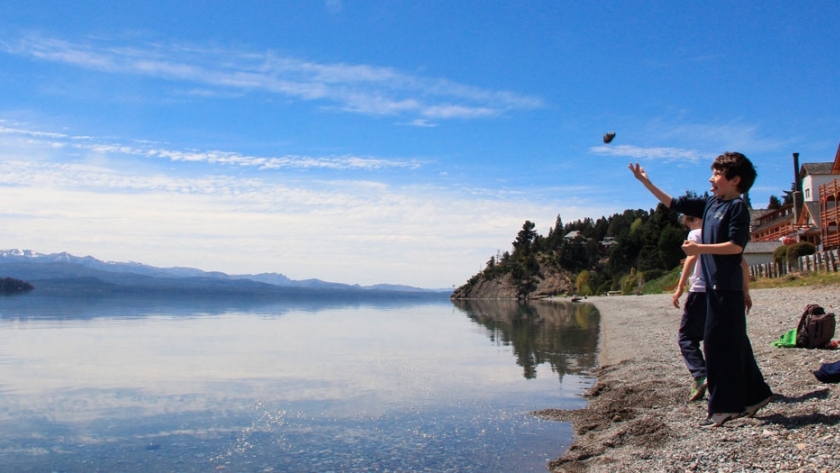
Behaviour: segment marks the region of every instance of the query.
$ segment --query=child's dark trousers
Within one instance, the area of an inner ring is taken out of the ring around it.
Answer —
[[[683,312],[678,334],[678,341],[685,364],[692,377],[696,378],[707,375],[706,364],[700,342],[704,339],[704,335],[707,313],[706,294],[702,292],[689,292],[685,301]]]
[[[758,404],[772,394],[756,362],[747,333],[744,295],[742,291],[729,291],[707,289],[707,314],[704,341],[709,397],[708,410],[709,414],[724,413],[743,413],[746,407]]]

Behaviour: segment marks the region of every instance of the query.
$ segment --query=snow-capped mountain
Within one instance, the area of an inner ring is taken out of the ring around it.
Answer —
[[[91,256],[77,257],[66,252],[45,254],[26,249],[0,250],[0,276],[18,277],[24,280],[50,280],[80,278],[93,279],[112,284],[149,286],[166,284],[179,286],[204,284],[219,287],[226,281],[240,288],[250,282],[258,285],[319,290],[358,290],[391,292],[439,292],[407,286],[381,284],[373,286],[364,286],[327,282],[316,279],[292,280],[280,273],[270,273],[231,275],[215,271],[210,272],[193,268],[179,267],[161,268],[135,262],[117,262],[103,261]]]

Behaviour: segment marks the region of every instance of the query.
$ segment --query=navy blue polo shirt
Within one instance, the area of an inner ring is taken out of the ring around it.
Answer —
[[[729,200],[723,200],[713,196],[706,198],[689,198],[685,196],[672,200],[670,209],[691,216],[703,218],[702,243],[707,244],[725,243],[731,241],[743,249],[749,240],[749,227],[750,217],[749,210],[745,202],[740,198]],[[743,274],[741,266],[742,254],[730,255],[715,255],[701,254],[703,271],[707,289],[716,290],[743,290]]]

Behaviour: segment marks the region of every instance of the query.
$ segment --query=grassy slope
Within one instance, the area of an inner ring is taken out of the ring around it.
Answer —
[[[840,285],[840,272],[835,273],[821,272],[816,273],[791,273],[779,278],[761,278],[750,283],[750,288],[755,289],[788,287],[797,287],[817,285]],[[665,292],[672,292],[679,279],[679,272],[680,268],[676,268],[675,270],[658,279],[645,283],[642,291],[646,294],[657,294]]]

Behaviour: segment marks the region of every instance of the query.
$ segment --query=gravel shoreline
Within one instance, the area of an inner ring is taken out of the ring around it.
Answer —
[[[587,392],[588,406],[580,410],[546,410],[536,413],[540,417],[571,422],[575,432],[575,442],[561,457],[549,463],[549,469],[558,472],[612,472],[625,471],[664,472],[705,471],[724,472],[840,472],[840,385],[820,383],[812,374],[821,364],[840,360],[840,350],[776,348],[770,344],[796,325],[806,304],[815,303],[840,316],[840,285],[750,290],[754,306],[748,317],[748,331],[758,364],[774,393],[774,400],[753,418],[730,421],[721,428],[700,428],[697,423],[706,416],[706,402],[687,403],[690,378],[678,350],[677,333],[681,311],[673,307],[670,294],[588,298],[601,312],[600,367],[594,372],[598,382]]]

